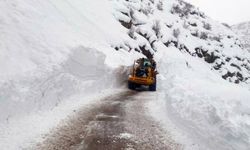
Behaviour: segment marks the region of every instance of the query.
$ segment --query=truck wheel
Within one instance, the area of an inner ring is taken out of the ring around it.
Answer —
[[[149,91],[156,91],[156,82],[155,80],[154,84],[150,85],[149,87]]]
[[[136,86],[135,84],[129,81],[128,82],[128,88],[132,90],[135,90]]]

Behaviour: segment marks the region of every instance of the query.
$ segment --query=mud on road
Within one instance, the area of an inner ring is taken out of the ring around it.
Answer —
[[[174,142],[169,134],[165,130],[161,129],[160,125],[149,116],[144,105],[148,100],[154,100],[156,94],[148,92],[125,91],[119,94],[109,96],[95,104],[85,107],[80,110],[76,111],[74,116],[69,120],[63,122],[61,126],[54,130],[51,134],[46,136],[44,142],[40,143],[35,146],[35,149],[45,150],[171,150],[182,149],[181,145]]]

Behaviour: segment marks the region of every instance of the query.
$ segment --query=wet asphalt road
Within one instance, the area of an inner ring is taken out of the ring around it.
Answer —
[[[147,109],[144,104],[149,101],[155,99],[156,93],[148,92],[125,91],[121,93],[107,97],[97,103],[84,108],[75,112],[75,115],[70,119],[62,123],[63,125],[52,131],[52,133],[46,136],[44,142],[37,144],[33,149],[50,150],[169,150],[182,149],[181,145],[175,143],[167,132],[161,128],[159,124],[152,119],[147,113]]]

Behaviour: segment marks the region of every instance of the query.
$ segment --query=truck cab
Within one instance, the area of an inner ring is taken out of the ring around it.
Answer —
[[[156,91],[156,77],[157,73],[156,69],[156,65],[155,61],[147,59],[148,58],[141,58],[135,61],[128,79],[128,88],[134,90],[137,88],[138,88],[143,85],[144,86],[148,86],[149,91]]]

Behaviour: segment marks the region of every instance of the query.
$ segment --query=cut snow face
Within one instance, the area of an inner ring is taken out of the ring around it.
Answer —
[[[8,117],[12,117],[16,115],[21,115],[28,110],[31,112],[34,111],[39,111],[52,109],[57,106],[59,102],[64,100],[77,93],[84,91],[86,94],[89,93],[97,92],[107,87],[105,81],[109,82],[109,86],[112,86],[112,82],[116,80],[108,81],[107,80],[107,76],[111,76],[112,72],[105,64],[105,55],[99,52],[94,49],[90,49],[83,47],[79,47],[72,50],[72,54],[70,54],[67,60],[62,64],[60,68],[55,68],[53,72],[47,72],[39,76],[30,77],[24,78],[10,82],[5,83],[0,86],[1,91],[0,94],[2,98],[1,102],[0,109],[3,113],[0,114],[0,119],[2,121]],[[8,116],[3,112],[9,112]],[[95,86],[98,84],[98,87]]]
[[[206,63],[216,73],[220,75],[224,79],[234,83],[247,83],[250,76],[250,54],[246,51],[238,38],[231,30],[228,26],[220,24],[221,23],[212,20],[192,5],[181,0],[177,1],[177,0],[162,1],[158,0],[133,1],[119,0],[114,0],[115,7],[116,9],[114,14],[118,21],[127,29],[127,33],[133,41],[133,44],[129,41],[124,41],[124,43],[115,47],[117,50],[121,48],[129,50],[139,51],[148,57],[152,57],[153,54],[159,50],[159,45],[165,45],[166,50],[173,46],[180,50],[185,55],[190,55]]]
[[[196,58],[191,56],[187,57],[183,56],[181,52],[176,48],[170,48],[168,51],[160,50],[162,52],[160,61],[159,70],[160,74],[158,83],[159,91],[159,97],[156,103],[150,103],[148,108],[150,108],[153,116],[163,123],[168,130],[170,130],[175,137],[185,145],[185,149],[192,150],[201,150],[199,149],[210,150],[216,149],[225,150],[238,149],[247,150],[250,145],[249,141],[250,135],[249,136],[250,119],[249,115],[250,105],[249,99],[250,93],[249,89],[226,81],[217,76],[207,65],[200,62]]]
[[[30,77],[24,78],[10,82],[7,82],[0,87],[1,91],[0,94],[1,98],[0,112],[1,110],[0,119],[1,120],[0,127],[0,144],[3,149],[15,149],[20,146],[25,146],[27,141],[29,141],[43,131],[44,132],[53,126],[50,122],[54,122],[54,127],[59,123],[58,118],[63,118],[63,115],[57,116],[53,116],[53,112],[59,108],[63,107],[66,111],[65,113],[63,109],[59,112],[67,116],[70,111],[68,108],[74,108],[74,103],[85,103],[85,97],[96,94],[106,89],[121,87],[126,80],[127,74],[127,67],[110,68],[105,64],[106,56],[102,53],[94,49],[90,49],[82,46],[73,49],[67,60],[58,68],[53,71],[38,77]],[[40,124],[40,120],[45,120],[41,125],[36,125],[36,122]],[[46,112],[51,112],[52,116],[46,116]],[[16,145],[10,145],[10,141],[15,141]],[[22,131],[32,131],[33,134],[24,132]],[[64,107],[65,101],[68,106]],[[45,122],[47,117],[49,122]],[[50,121],[55,119],[57,121]]]

